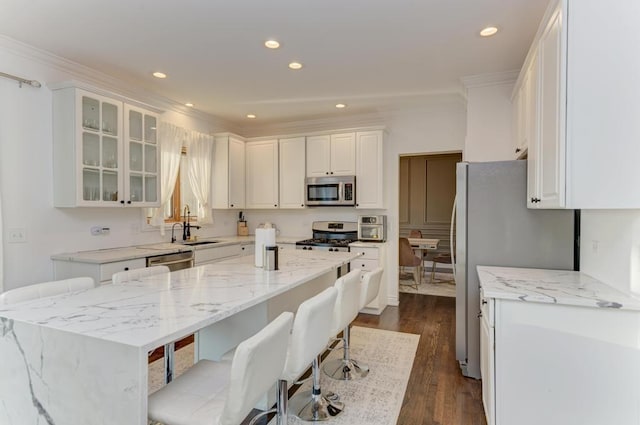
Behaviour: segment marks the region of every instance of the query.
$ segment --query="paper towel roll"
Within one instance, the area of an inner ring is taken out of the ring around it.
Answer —
[[[272,228],[257,228],[255,234],[255,267],[263,267],[264,251],[264,246],[272,246],[276,245],[276,229]]]

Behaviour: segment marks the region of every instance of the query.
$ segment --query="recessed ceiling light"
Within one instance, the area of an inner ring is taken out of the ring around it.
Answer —
[[[250,119],[255,119],[257,116],[254,114],[247,114],[246,117]]]
[[[490,26],[485,28],[480,31],[480,36],[485,37],[493,36],[494,35],[498,32],[498,28],[496,27]]]
[[[194,107],[194,104],[189,102],[184,104],[186,105],[184,106],[190,107]]]
[[[341,109],[346,107],[348,105],[341,103],[339,103],[335,105],[336,108]]]
[[[152,75],[157,78],[162,79],[166,78],[168,76],[164,73],[160,72],[153,72],[153,74]]]
[[[289,68],[294,70],[298,70],[302,68],[302,64],[297,62],[292,62],[288,65],[289,67]]]
[[[280,43],[278,41],[274,40],[267,40],[264,44],[266,45],[264,46],[270,49],[276,49],[280,47]]]

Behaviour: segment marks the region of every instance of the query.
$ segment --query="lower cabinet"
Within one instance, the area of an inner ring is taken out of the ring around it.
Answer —
[[[243,246],[237,242],[236,244],[196,249],[194,255],[194,265],[198,266],[206,264],[213,263],[226,259],[243,255],[251,255],[254,251],[248,248],[244,250],[248,254],[243,254]],[[246,247],[253,246],[251,245],[243,245]]]
[[[358,269],[362,270],[363,274],[379,267],[384,267],[385,243],[367,243],[357,242],[350,245],[350,251],[362,254],[360,257],[350,263],[350,270]],[[378,296],[368,305],[361,311],[368,313],[381,314],[387,304],[386,287],[386,270],[383,274]]]
[[[93,278],[95,282],[100,284],[111,283],[112,275],[117,272],[142,268],[146,267],[146,258],[139,258],[128,260],[101,264],[58,260],[53,260],[54,266],[54,279],[58,280],[71,278],[88,276]]]
[[[253,243],[249,244],[241,244],[241,255],[243,256],[247,256],[254,255],[255,253],[255,245],[256,244]]]
[[[481,363],[483,402],[488,425],[567,425],[636,424],[640,423],[640,411],[637,404],[640,399],[640,350],[638,346],[640,331],[640,312],[615,308],[602,308],[485,298],[480,296],[486,303],[481,305]]]

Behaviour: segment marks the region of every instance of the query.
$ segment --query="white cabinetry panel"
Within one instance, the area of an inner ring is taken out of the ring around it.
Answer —
[[[278,159],[278,140],[267,140],[269,141],[249,142],[245,145],[246,149],[246,207],[250,208],[273,209],[278,207],[279,172]]]
[[[356,133],[356,208],[369,209],[384,208],[384,204],[383,159],[383,131],[360,132]]]
[[[279,139],[279,156],[280,162],[279,173],[280,177],[279,186],[279,197],[280,201],[279,206],[282,209],[297,209],[305,207],[305,181],[306,171],[305,166],[306,162],[305,157],[305,137]]]

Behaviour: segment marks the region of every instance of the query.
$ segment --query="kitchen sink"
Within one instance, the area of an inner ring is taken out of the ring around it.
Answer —
[[[193,246],[205,245],[219,243],[219,241],[193,241],[189,242],[185,242],[181,243],[184,245]]]

